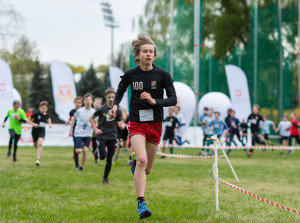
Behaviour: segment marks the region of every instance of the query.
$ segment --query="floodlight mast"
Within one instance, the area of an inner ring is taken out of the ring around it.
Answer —
[[[111,7],[111,4],[108,2],[102,2],[100,3],[103,15],[104,21],[104,25],[111,28],[111,58],[110,65],[113,66],[114,64],[114,28],[118,28],[119,26],[117,22],[115,21]]]

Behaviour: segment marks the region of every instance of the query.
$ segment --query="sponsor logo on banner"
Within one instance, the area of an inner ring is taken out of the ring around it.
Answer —
[[[242,90],[240,89],[236,89],[235,92],[236,97],[241,97],[242,95]]]
[[[58,91],[59,95],[58,93],[59,99],[61,101],[71,101],[69,100],[73,101],[74,100],[74,96],[72,92],[72,86],[70,85],[59,85],[58,87]]]
[[[6,83],[0,83],[0,93],[8,91],[7,90]]]
[[[30,125],[22,125],[22,134],[20,140],[21,143],[33,143],[32,134],[31,136],[32,126]]]

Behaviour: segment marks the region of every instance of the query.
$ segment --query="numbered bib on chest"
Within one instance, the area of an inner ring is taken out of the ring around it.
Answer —
[[[215,124],[214,126],[215,128],[219,128],[219,124]]]
[[[44,122],[40,122],[39,125],[41,127],[45,127],[46,123]]]
[[[252,123],[255,124],[257,123],[257,120],[256,119],[252,119]]]
[[[141,122],[151,121],[155,121],[154,120],[153,110],[152,109],[148,109],[146,110],[139,110],[139,117]]]
[[[16,114],[15,113],[11,115],[12,120],[13,119],[16,119]]]
[[[165,126],[172,127],[172,122],[171,121],[167,121],[166,124],[167,125]]]
[[[112,121],[115,120],[115,116],[113,119],[110,119],[109,115],[107,113],[106,118],[107,123],[108,121]]]

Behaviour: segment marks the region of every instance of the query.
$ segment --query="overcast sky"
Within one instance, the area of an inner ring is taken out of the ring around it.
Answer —
[[[14,5],[16,9],[25,19],[25,26],[23,32],[30,40],[36,42],[38,48],[40,52],[40,60],[44,62],[49,62],[52,60],[59,60],[76,65],[81,65],[88,67],[92,61],[95,65],[108,64],[110,60],[110,28],[104,26],[103,15],[100,6],[100,0],[8,0]],[[132,29],[132,20],[143,13],[146,0],[110,0],[112,7],[115,20],[119,21],[121,26],[115,30],[115,39],[114,44],[116,53],[119,49],[121,44],[138,36],[138,28],[136,23],[134,32]]]

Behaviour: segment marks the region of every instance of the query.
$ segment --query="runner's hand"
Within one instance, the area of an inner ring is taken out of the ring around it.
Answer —
[[[33,125],[34,129],[35,128],[39,127],[39,125],[35,123]]]
[[[97,135],[101,135],[102,134],[102,130],[98,129],[96,130],[95,131],[96,136]]]
[[[145,100],[143,99],[147,100],[150,105],[155,105],[156,104],[156,100],[151,97],[150,93],[146,92],[144,92],[140,95],[140,99]]]
[[[72,138],[73,134],[73,131],[70,131],[69,133],[69,137],[70,135]]]
[[[117,108],[115,106],[110,110],[109,110],[108,114],[110,119],[112,119],[116,116]]]
[[[3,129],[5,127],[5,123],[3,123],[2,126]]]

